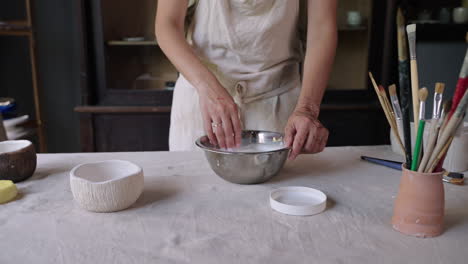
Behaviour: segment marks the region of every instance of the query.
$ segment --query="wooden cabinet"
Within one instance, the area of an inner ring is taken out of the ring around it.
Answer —
[[[82,151],[89,152],[96,151],[100,152],[113,151],[134,151],[157,150],[168,150],[168,128],[170,107],[146,107],[142,106],[126,107],[102,106],[83,106],[75,108],[80,114],[80,119]]]
[[[170,107],[172,100],[172,90],[178,75],[176,70],[158,47],[154,32],[154,23],[157,1],[151,0],[130,1],[122,0],[106,0],[86,1],[81,1],[82,32],[84,61],[82,68],[83,84],[83,106],[76,107],[75,111],[79,113],[80,117],[82,151],[136,151],[167,150],[170,115]]]

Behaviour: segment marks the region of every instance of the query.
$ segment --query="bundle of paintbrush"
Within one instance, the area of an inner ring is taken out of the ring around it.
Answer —
[[[433,122],[437,124],[434,133],[436,138],[435,141],[437,143],[432,143],[430,139],[428,143],[435,144],[432,146],[427,146],[433,148],[432,151],[425,151],[423,159],[424,163],[419,164],[418,169],[419,172],[428,172],[428,173],[436,171],[441,167],[439,163],[442,161],[449,148],[451,143],[458,128],[463,121],[468,104],[468,91],[465,91],[464,95],[458,103],[459,104],[452,103],[452,109],[455,104],[455,111],[451,117],[449,113],[444,115],[443,120],[433,120]],[[445,108],[449,109],[449,106],[443,108]],[[439,125],[441,124],[446,124],[443,126]]]
[[[423,137],[426,123],[425,116],[425,106],[429,91],[425,88],[419,89],[419,83],[416,50],[416,24],[410,24],[406,28],[410,57],[411,79],[411,94],[409,91],[408,68],[406,38],[404,27],[405,23],[403,14],[399,8],[397,15],[397,23],[399,63],[401,106],[397,96],[395,84],[389,87],[390,101],[388,99],[385,89],[376,82],[370,71],[369,76],[385,115],[398,144],[406,155],[406,163],[413,171],[424,172],[438,171],[449,148],[457,129],[461,124],[465,114],[468,103],[468,48],[453,99],[446,102],[442,108],[443,93],[446,85],[442,83],[436,83],[434,98],[434,104],[431,124],[429,130],[429,136],[423,151]],[[411,145],[409,118],[410,94],[412,95],[414,120],[416,132],[415,146],[412,152]],[[466,38],[468,43],[468,32]]]
[[[423,137],[426,123],[425,114],[425,107],[428,96],[428,92],[427,88],[419,89],[417,102],[419,111],[417,121],[417,128],[414,150],[404,147],[402,142],[403,134],[403,128],[401,108],[397,95],[395,85],[389,86],[390,98],[389,102],[385,89],[377,84],[372,74],[369,71],[369,76],[377,94],[380,103],[390,126],[398,143],[404,152],[410,152],[412,157],[411,163],[406,164],[414,171],[425,172],[433,172],[447,151],[458,127],[462,122],[468,101],[468,92],[465,92],[465,96],[460,100],[452,117],[449,114],[452,107],[451,101],[446,102],[442,108],[443,93],[445,88],[445,83],[436,83],[431,124],[429,131],[428,141],[425,146],[423,155]]]
[[[369,76],[375,90],[380,103],[385,114],[386,118],[397,141],[404,153],[407,151],[403,145],[402,136],[400,132],[402,130],[397,128],[400,126],[401,128],[401,118],[402,116],[398,101],[398,97],[396,95],[396,89],[395,85],[391,85],[391,95],[392,103],[394,107],[393,110],[388,99],[387,94],[383,86],[378,86],[371,72],[369,72]],[[392,92],[395,91],[395,93]]]
[[[452,100],[444,105],[443,111],[441,114],[441,105],[443,93],[445,86],[443,83],[437,83],[435,88],[433,112],[431,126],[429,132],[429,136],[422,159],[419,160],[422,137],[424,130],[424,113],[420,113],[424,111],[425,100],[420,100],[419,123],[415,149],[413,155],[411,170],[415,170],[428,173],[441,170],[443,161],[452,141],[457,129],[463,121],[468,103],[468,94],[467,90],[468,84],[468,48],[467,50],[460,74],[455,93]],[[407,25],[408,36],[410,48],[415,53],[416,25]],[[417,69],[412,72],[412,79],[414,74],[417,80]],[[468,33],[465,40],[468,42]],[[412,57],[416,58],[416,54]],[[420,90],[420,97],[422,95]]]

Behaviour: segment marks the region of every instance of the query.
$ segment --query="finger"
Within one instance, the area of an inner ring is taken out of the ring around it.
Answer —
[[[208,116],[204,116],[203,121],[204,119],[204,128],[207,135],[209,139],[211,144],[216,145],[217,145],[216,135],[214,134],[212,125],[212,121],[210,117]]]
[[[241,122],[239,117],[237,108],[236,107],[236,111],[231,114],[231,118],[233,126],[234,132],[235,145],[238,146],[240,146],[242,137],[242,127]]]
[[[320,139],[317,134],[317,130],[316,127],[312,127],[309,131],[308,137],[306,142],[304,145],[303,151],[306,153],[314,153],[313,150],[319,147],[320,143],[319,141]]]
[[[308,135],[308,130],[304,128],[298,128],[295,137],[294,135],[294,140],[292,150],[290,155],[290,159],[295,159],[300,153],[303,147]]]
[[[214,125],[215,123],[214,132],[215,134],[220,147],[222,148],[226,148],[226,144],[225,137],[224,133],[223,126],[224,125],[222,121],[219,117],[215,117],[217,118],[214,118]]]
[[[224,129],[224,133],[226,145],[228,148],[232,148],[235,147],[235,143],[233,127],[232,121],[230,115],[226,116],[226,115],[222,117],[222,121],[223,125],[222,128]]]
[[[285,138],[284,140],[286,149],[287,148],[291,148],[295,132],[295,130],[293,126],[288,124],[285,129]]]
[[[323,127],[318,130],[319,131],[317,134],[317,139],[316,143],[317,143],[314,148],[312,153],[317,153],[322,152],[325,147],[328,137],[328,131],[324,128]]]
[[[328,141],[329,133],[329,131],[325,128],[324,127],[325,132],[323,137],[323,141],[322,139],[320,147],[320,152],[322,152],[325,148]]]

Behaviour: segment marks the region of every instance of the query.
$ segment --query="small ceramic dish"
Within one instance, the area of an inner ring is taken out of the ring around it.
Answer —
[[[24,180],[32,176],[36,168],[37,158],[34,146],[30,141],[26,140],[10,140],[6,141],[0,142],[0,180],[10,180],[16,183]]]
[[[79,165],[72,169],[70,173],[70,183],[72,192],[74,198],[81,207],[86,210],[96,212],[113,212],[125,209],[131,206],[139,197],[143,191],[144,183],[144,179],[143,170],[138,166],[128,161],[118,160],[108,160],[99,162],[87,163]]]
[[[312,188],[304,187],[297,187],[293,186],[291,187],[283,187],[273,190],[270,194],[270,202],[271,208],[279,212],[290,215],[303,216],[314,215],[320,213],[326,209],[327,196],[321,191]]]

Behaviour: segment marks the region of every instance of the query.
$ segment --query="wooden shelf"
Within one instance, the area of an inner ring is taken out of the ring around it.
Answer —
[[[31,73],[34,107],[34,115],[36,116],[35,127],[36,133],[38,137],[39,151],[43,153],[47,151],[44,127],[42,121],[42,115],[40,101],[40,96],[38,77],[37,60],[33,25],[31,0],[24,0],[26,16],[26,20],[18,20],[0,21],[0,36],[26,36],[28,40],[30,62],[31,64]]]
[[[27,36],[31,34],[32,32],[31,27],[28,23],[27,21],[1,21],[0,24],[0,35],[4,35],[23,36]]]
[[[131,41],[117,40],[107,41],[107,45],[112,46],[156,46],[158,45],[157,41]]]

